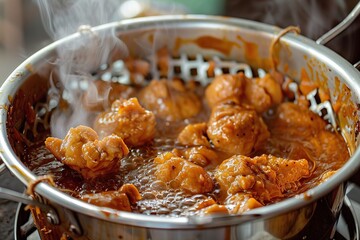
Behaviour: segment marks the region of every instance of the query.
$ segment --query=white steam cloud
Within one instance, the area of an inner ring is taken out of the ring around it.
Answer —
[[[58,54],[58,58],[56,62],[58,75],[62,83],[67,94],[66,99],[71,107],[66,111],[58,110],[52,115],[51,124],[52,135],[58,137],[64,137],[69,128],[82,124],[92,126],[91,118],[88,112],[83,108],[81,98],[81,90],[89,86],[94,79],[91,73],[99,68],[102,64],[107,63],[109,57],[114,50],[122,52],[125,57],[127,54],[127,48],[114,33],[114,29],[98,32],[91,31],[90,26],[96,26],[114,21],[120,19],[119,12],[119,6],[125,1],[117,0],[37,0],[45,28],[49,35],[55,40],[60,39],[76,32],[79,32],[81,36],[60,46],[57,50]]]
[[[58,40],[74,33],[79,32],[81,36],[66,43],[57,48],[58,58],[55,63],[57,68],[56,71],[63,85],[66,94],[64,97],[70,106],[66,111],[57,109],[53,112],[51,120],[51,134],[56,137],[63,138],[69,129],[80,124],[92,126],[92,115],[84,109],[81,99],[83,89],[89,88],[94,90],[93,83],[96,79],[90,74],[97,70],[111,58],[111,53],[115,52],[125,58],[128,54],[127,46],[115,35],[115,29],[103,30],[95,33],[89,28],[104,24],[139,15],[147,15],[147,11],[150,15],[154,15],[177,13],[184,13],[186,10],[179,5],[171,3],[163,4],[154,0],[35,0],[38,4],[45,29],[50,37],[54,40]],[[95,91],[93,95],[95,99],[98,95]]]
[[[119,0],[36,0],[39,7],[44,26],[49,35],[55,39],[59,39],[75,32],[76,32],[81,25],[86,25],[95,26],[114,21],[119,19],[118,9],[120,4],[125,1]]]

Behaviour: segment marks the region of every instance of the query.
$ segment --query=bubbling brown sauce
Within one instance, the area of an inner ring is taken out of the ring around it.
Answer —
[[[179,145],[176,141],[177,137],[184,127],[191,123],[206,122],[211,112],[204,99],[204,87],[197,85],[196,93],[202,100],[202,109],[197,115],[186,119],[169,121],[157,118],[155,139],[143,145],[131,148],[129,154],[121,160],[120,168],[117,172],[89,180],[82,178],[80,174],[58,161],[44,146],[45,139],[50,135],[49,131],[44,131],[30,144],[24,147],[24,163],[37,175],[51,174],[59,189],[75,197],[79,197],[85,194],[118,190],[124,183],[132,184],[139,190],[142,199],[132,206],[131,211],[151,215],[188,216],[196,213],[195,205],[211,197],[221,205],[223,200],[220,193],[220,188],[214,176],[218,164],[230,156],[218,150],[219,162],[215,164],[211,164],[205,167],[215,185],[212,191],[204,194],[191,194],[183,190],[171,188],[164,182],[158,180],[154,174],[157,169],[153,159],[162,153],[171,151],[175,148],[187,148]],[[274,198],[265,205],[277,202],[303,192],[326,180],[326,174],[330,175],[344,164],[349,157],[348,149],[341,135],[325,128],[314,131],[311,121],[318,122],[324,120],[310,118],[310,125],[302,124],[301,119],[292,123],[290,118],[288,122],[276,115],[280,107],[275,106],[261,115],[271,135],[256,151],[250,153],[251,157],[269,154],[282,158],[297,159],[304,158],[315,164],[315,168],[311,175],[300,180],[296,191],[288,191],[280,198]],[[309,111],[306,109],[298,111]],[[297,113],[302,116],[302,112]]]

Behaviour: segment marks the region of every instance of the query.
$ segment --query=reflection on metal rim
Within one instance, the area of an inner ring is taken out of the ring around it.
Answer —
[[[5,165],[6,164],[1,161],[3,160],[0,160],[0,174],[4,171],[6,167]]]

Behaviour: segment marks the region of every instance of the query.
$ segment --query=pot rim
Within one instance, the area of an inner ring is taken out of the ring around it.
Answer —
[[[239,216],[205,216],[175,217],[153,216],[116,210],[92,205],[70,196],[45,183],[41,183],[36,187],[36,191],[47,199],[71,210],[96,218],[117,223],[141,227],[172,229],[190,229],[202,227],[217,227],[233,225],[253,220],[272,217],[309,204],[337,188],[355,173],[360,168],[360,151],[358,147],[347,162],[330,178],[325,182],[311,189],[306,192],[280,202],[249,211]],[[9,96],[14,96],[20,86],[31,73],[28,66],[45,58],[60,45],[79,37],[81,33],[74,33],[43,48],[31,56],[15,69],[0,88],[0,140],[0,155],[9,170],[26,185],[37,177],[17,158],[9,143],[6,126],[8,105],[10,105]],[[168,15],[124,20],[102,25],[92,28],[95,32],[114,29],[118,32],[134,29],[144,29],[152,27],[185,24],[216,24],[248,29],[274,35],[282,29],[274,26],[249,20],[226,17],[199,15]],[[360,89],[360,73],[346,60],[328,48],[317,44],[312,40],[300,35],[289,34],[283,37],[283,41],[288,42],[307,52],[314,54],[323,62],[338,70],[348,87],[356,94],[356,98],[359,99]]]

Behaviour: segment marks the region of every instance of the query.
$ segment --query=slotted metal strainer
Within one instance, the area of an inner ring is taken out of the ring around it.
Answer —
[[[167,56],[168,68],[167,76],[162,76],[157,67],[158,63],[156,55],[154,57],[154,61],[150,62],[151,68],[151,75],[153,79],[157,79],[164,78],[169,79],[178,78],[186,82],[187,81],[194,80],[205,86],[211,83],[215,76],[226,74],[230,74],[234,75],[242,71],[247,78],[260,77],[265,77],[266,71],[260,68],[252,69],[250,65],[246,63],[240,63],[236,61],[230,61],[221,59],[219,56],[214,56],[210,59],[205,59],[202,55],[198,54],[194,57],[182,53],[179,58],[175,58],[170,55]],[[321,102],[318,94],[320,89],[315,89],[305,96],[309,103],[309,109],[316,113],[329,123],[334,130],[338,130],[337,121],[331,102],[328,100]],[[115,82],[127,85],[131,85],[130,72],[126,67],[125,63],[121,60],[117,60],[109,66],[104,66],[100,74],[94,73],[95,77],[107,82]],[[295,97],[294,101],[297,102],[299,95],[299,88],[297,82],[291,82],[289,85],[289,90],[293,92]],[[211,60],[214,66],[211,74],[209,74],[210,62]],[[146,82],[144,75],[140,81],[141,82]]]

